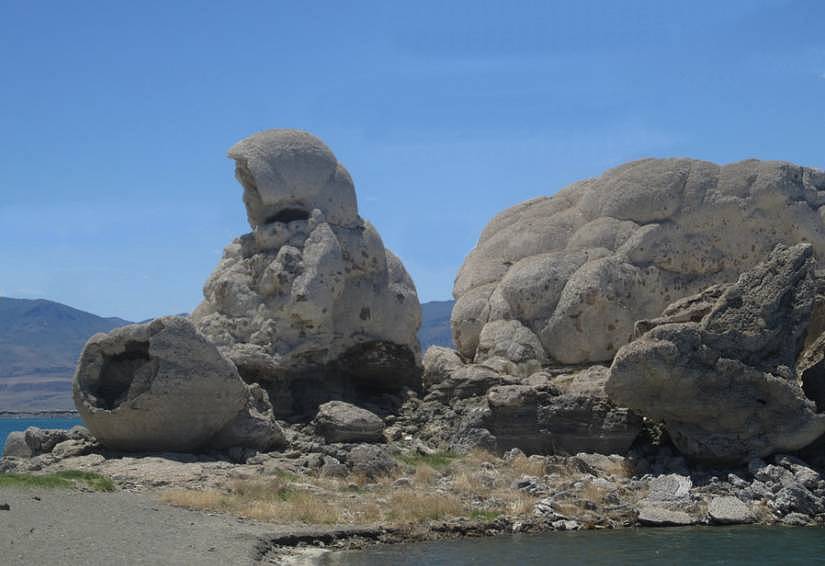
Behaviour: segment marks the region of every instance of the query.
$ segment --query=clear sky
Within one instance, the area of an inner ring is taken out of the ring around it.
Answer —
[[[692,156],[724,163],[758,156],[825,168],[825,1],[486,1],[175,1],[0,1],[0,296],[53,299],[85,310],[134,320],[193,310],[224,246],[248,228],[227,148],[249,133],[272,127],[304,128],[323,138],[354,176],[362,216],[370,220],[411,272],[423,300],[448,299],[456,271],[486,222],[498,211],[631,159],[647,156]]]

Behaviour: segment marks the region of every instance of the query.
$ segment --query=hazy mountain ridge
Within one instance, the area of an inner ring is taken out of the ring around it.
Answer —
[[[450,317],[455,301],[450,300],[448,301],[433,301],[422,304],[422,322],[418,335],[422,353],[430,346],[435,345],[449,347],[453,347],[453,341],[450,323]]]
[[[33,374],[59,375],[73,372],[76,360],[87,339],[97,332],[106,332],[130,322],[116,317],[104,318],[56,302],[40,299],[35,300],[4,298],[0,296],[0,378]]]
[[[130,322],[116,317],[104,318],[55,302],[42,299],[32,300],[0,297],[0,409],[11,410],[71,409],[71,380],[77,358],[89,337],[98,332],[106,332]]]

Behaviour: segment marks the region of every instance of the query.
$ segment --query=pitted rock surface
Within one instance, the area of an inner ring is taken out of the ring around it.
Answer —
[[[534,355],[565,364],[611,361],[618,349],[632,339],[635,321],[657,317],[668,304],[718,283],[735,281],[739,275],[765,259],[777,243],[810,242],[817,259],[825,259],[825,172],[784,162],[750,160],[722,166],[692,159],[646,159],[611,168],[600,177],[577,182],[554,195],[525,202],[500,213],[485,228],[475,249],[468,255],[455,281],[454,292],[457,302],[452,314],[453,334],[460,353],[470,360],[491,351],[520,352],[507,341],[491,348],[489,338],[501,335],[487,326],[517,320],[524,328],[517,341],[521,345],[540,343],[544,347]]]
[[[817,412],[816,404],[805,396],[794,371],[794,363],[803,345],[816,291],[813,248],[807,243],[788,248],[778,245],[765,262],[742,274],[736,282],[722,287],[711,287],[703,294],[681,301],[665,311],[665,316],[638,324],[641,329],[650,328],[640,338],[623,347],[613,362],[606,388],[612,401],[642,412],[645,416],[664,421],[671,438],[682,453],[697,458],[729,462],[745,461],[774,453],[801,449],[825,433],[825,415]]]
[[[424,358],[425,378],[430,385],[428,395],[422,400],[409,404],[401,420],[422,428],[424,439],[447,444],[451,449],[462,450],[477,447],[503,452],[514,448],[528,454],[575,454],[581,452],[608,454],[625,454],[641,431],[642,419],[632,411],[615,405],[604,391],[609,369],[598,365],[585,368],[553,368],[538,371],[526,377],[517,377],[489,366],[494,357],[482,363],[466,363],[454,352],[443,348],[431,347]]]
[[[730,496],[713,497],[708,504],[708,514],[711,521],[716,524],[742,524],[755,522],[755,518],[749,506],[736,497]]]
[[[321,405],[313,423],[317,432],[329,443],[342,442],[352,443],[367,442],[377,442],[383,440],[384,423],[377,415],[365,409],[340,401],[331,401]]]
[[[229,155],[236,163],[236,177],[244,188],[243,198],[252,232],[236,239],[225,249],[223,258],[204,286],[204,300],[191,316],[197,327],[235,363],[246,382],[257,382],[267,389],[278,417],[312,417],[320,404],[331,399],[352,399],[420,387],[419,349],[416,334],[420,321],[420,308],[414,284],[398,258],[385,248],[375,228],[358,215],[355,192],[351,176],[322,141],[306,132],[275,129],[254,134],[230,148]]]
[[[242,381],[234,365],[184,317],[164,317],[147,323],[125,326],[106,334],[97,334],[88,341],[80,358],[73,382],[73,399],[80,415],[94,437],[108,449],[127,451],[191,451],[209,447],[224,448],[232,446],[270,449],[283,442],[283,433],[271,417],[271,407],[265,396],[258,394]]]

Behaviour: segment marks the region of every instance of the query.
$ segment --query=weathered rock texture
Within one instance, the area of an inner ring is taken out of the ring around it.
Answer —
[[[75,426],[68,430],[56,429],[41,429],[37,427],[29,427],[24,431],[13,431],[7,436],[3,454],[4,457],[15,457],[28,458],[52,452],[55,448],[68,442],[81,444],[84,449],[91,446],[94,441],[85,427]]]
[[[508,373],[518,366],[503,364],[496,368],[496,356],[490,359],[491,364],[465,363],[454,351],[432,346],[424,356],[424,375],[429,391],[423,400],[413,399],[406,404],[399,420],[387,432],[388,436],[413,431],[426,441],[460,452],[477,446],[499,452],[517,448],[528,454],[574,454],[582,451],[609,454],[623,454],[629,449],[641,430],[642,418],[627,409],[619,407],[609,400],[605,391],[608,369],[602,365],[585,368],[550,368],[522,376]]]
[[[822,319],[825,319],[825,296],[822,287],[825,282],[825,273],[818,272],[817,282],[819,287],[814,309],[814,315],[808,327],[805,347],[797,360],[796,370],[806,396],[815,402],[818,412],[825,412],[825,329],[822,325]]]
[[[674,443],[684,454],[699,458],[726,461],[742,461],[776,452],[801,449],[825,433],[825,415],[818,413],[815,403],[806,397],[797,379],[794,364],[802,346],[813,308],[816,290],[812,245],[799,244],[792,247],[777,246],[767,261],[742,274],[734,284],[712,286],[698,295],[681,300],[668,307],[660,318],[638,323],[639,331],[647,330],[640,338],[623,347],[616,355],[606,387],[609,397],[618,404],[638,410],[646,416],[663,420]]]
[[[359,216],[351,176],[322,141],[307,133],[293,130],[268,130],[246,138],[231,148],[228,155],[236,161],[236,177],[244,188],[244,201],[252,231],[235,240],[225,249],[223,258],[204,286],[204,301],[191,316],[197,327],[235,363],[244,381],[260,383],[270,394],[277,417],[313,417],[319,404],[331,399],[352,399],[421,386],[416,332],[420,323],[420,309],[415,287],[398,258],[385,248],[376,230]]]
[[[535,199],[502,212],[489,223],[458,274],[453,292],[457,300],[452,316],[453,334],[460,353],[479,362],[494,354],[522,368],[531,360],[547,360],[570,364],[608,361],[632,338],[635,321],[655,317],[672,301],[698,292],[713,284],[734,281],[740,273],[763,261],[777,243],[811,242],[815,257],[825,259],[825,230],[822,218],[825,213],[825,172],[782,162],[746,161],[725,166],[689,159],[648,159],[619,166],[596,178],[575,183],[553,196]]]
[[[126,326],[105,334],[97,334],[88,341],[81,356],[74,379],[73,394],[76,407],[94,437],[107,448],[126,451],[187,451],[235,446],[265,449],[273,448],[283,441],[283,433],[271,417],[271,408],[264,392],[252,389],[242,381],[234,365],[184,317],[164,317],[148,323]]]
[[[711,499],[708,505],[708,513],[710,521],[716,524],[740,524],[753,523],[755,518],[749,506],[736,497],[730,496],[722,496]]]
[[[316,431],[322,435],[326,441],[331,443],[340,442],[354,443],[359,442],[375,442],[383,440],[384,423],[378,416],[369,411],[341,401],[331,401],[321,405],[314,421]]]
[[[261,449],[269,449],[283,446],[286,442],[284,433],[280,426],[275,422],[273,409],[266,391],[257,384],[250,384],[245,406],[234,418],[225,425],[209,443],[210,447],[218,450],[239,447]]]
[[[487,402],[490,412],[484,422],[496,440],[498,450],[514,448],[533,454],[574,454],[578,452],[593,452],[607,454],[624,454],[629,448],[641,430],[641,418],[626,409],[617,407],[607,398],[604,387],[607,376],[607,367],[595,366],[576,373],[553,376],[538,374],[518,385],[504,385],[491,388],[487,394]]]

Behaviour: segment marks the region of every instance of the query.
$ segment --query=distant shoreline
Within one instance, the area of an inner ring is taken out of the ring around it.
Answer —
[[[0,418],[64,418],[77,417],[79,413],[75,410],[59,410],[37,411],[20,411],[0,410]]]

